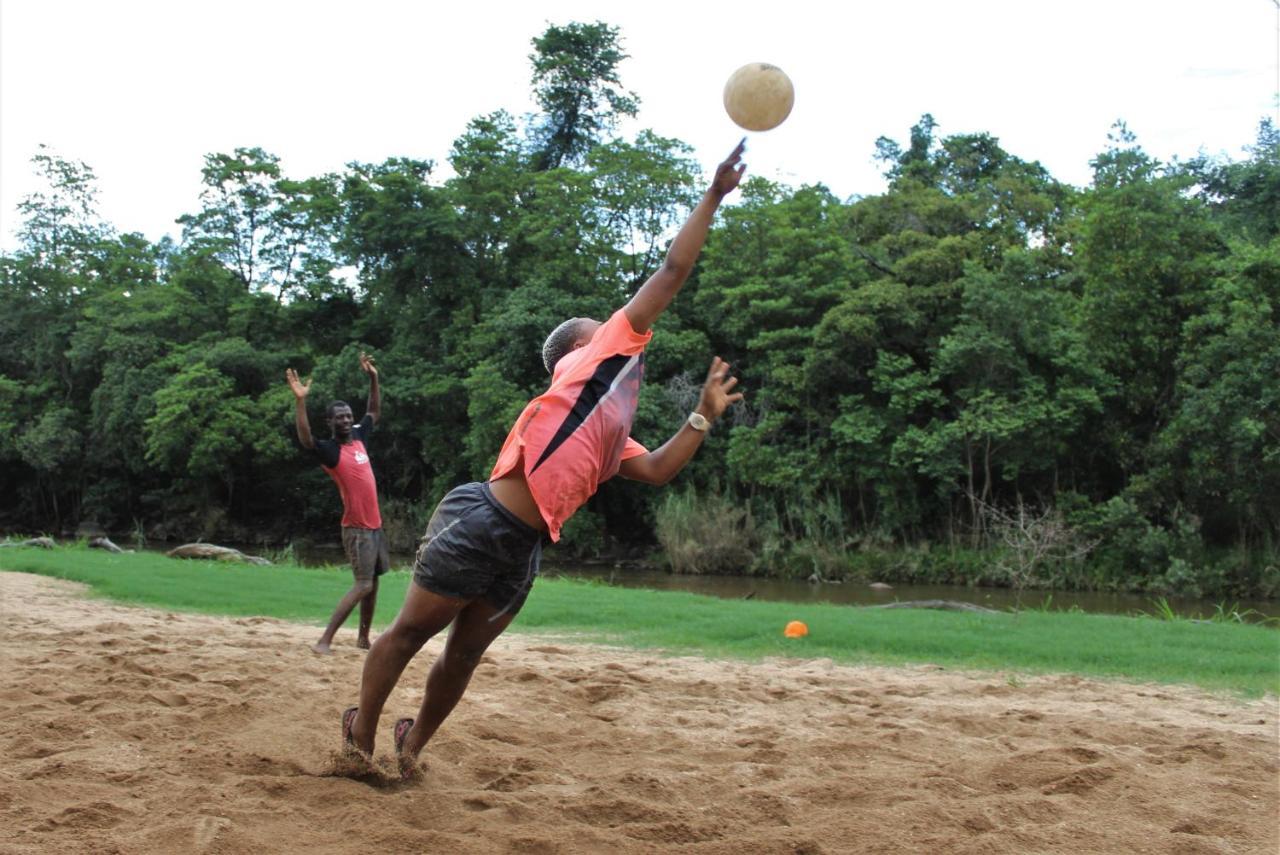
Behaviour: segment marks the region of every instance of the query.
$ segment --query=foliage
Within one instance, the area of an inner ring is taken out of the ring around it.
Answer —
[[[655,532],[673,572],[680,574],[740,574],[751,566],[753,558],[752,541],[753,527],[746,509],[717,494],[697,495],[690,491],[669,493],[659,506],[655,518]]]
[[[947,134],[926,114],[901,143],[882,136],[874,145],[889,185],[883,194],[844,200],[820,185],[795,188],[753,177],[719,216],[688,285],[658,325],[633,434],[654,449],[680,426],[696,379],[714,353],[730,360],[749,396],[712,433],[673,491],[610,482],[569,529],[583,554],[641,553],[659,543],[680,571],[1079,587],[1239,597],[1280,591],[1280,234],[1280,135],[1264,120],[1246,158],[1158,163],[1121,122],[1096,158],[1090,187],[1070,187],[983,132]],[[404,544],[448,488],[486,475],[516,414],[547,382],[538,355],[544,335],[567,316],[607,317],[660,265],[666,243],[701,191],[701,173],[686,143],[647,131],[615,135],[639,105],[620,80],[621,34],[607,23],[552,25],[532,43],[536,114],[520,121],[502,110],[473,118],[447,154],[449,170],[406,156],[299,179],[274,154],[252,146],[206,156],[197,210],[182,217],[182,244],[118,234],[96,214],[93,170],[42,148],[32,161],[46,186],[20,204],[19,248],[0,258],[0,462],[6,467],[0,527],[59,531],[85,521],[146,538],[203,535],[278,542],[332,536],[339,502],[327,477],[295,446],[285,367],[315,378],[311,420],[321,435],[320,406],[342,397],[362,416],[366,386],[355,355],[374,352],[381,368],[385,412],[370,444],[384,505]],[[1096,546],[1086,558],[1012,571],[995,519],[1030,507],[1055,508],[1054,524]]]
[[[542,111],[542,120],[536,134],[538,146],[535,160],[539,169],[552,169],[576,164],[615,127],[619,116],[636,116],[638,100],[634,93],[623,90],[617,74],[617,65],[628,56],[621,49],[618,29],[601,22],[591,24],[571,23],[564,26],[551,26],[532,42],[536,50],[530,57],[534,72],[532,80],[535,97]]]

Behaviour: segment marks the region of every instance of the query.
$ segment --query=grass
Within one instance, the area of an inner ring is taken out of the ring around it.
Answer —
[[[572,634],[584,640],[684,654],[742,658],[781,656],[830,659],[844,663],[898,664],[929,663],[964,669],[985,669],[1026,674],[1063,672],[1128,680],[1189,684],[1253,696],[1280,691],[1280,631],[1232,622],[1198,622],[1043,610],[990,614],[729,600],[691,594],[617,588],[590,582],[545,578],[539,581],[512,631]],[[170,559],[156,554],[115,555],[76,547],[55,549],[13,548],[0,551],[0,570],[29,572],[87,583],[98,596],[151,607],[233,616],[261,615],[321,625],[352,581],[348,570],[256,566]],[[395,615],[409,580],[407,572],[383,576],[376,624],[383,627]],[[784,639],[782,629],[789,620],[806,621],[811,632],[803,639]]]

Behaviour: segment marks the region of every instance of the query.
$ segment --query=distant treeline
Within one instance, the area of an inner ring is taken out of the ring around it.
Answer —
[[[902,144],[883,137],[874,146],[889,182],[886,193],[842,201],[820,185],[792,188],[754,177],[718,219],[696,272],[653,338],[634,436],[655,447],[680,426],[713,353],[730,360],[748,394],[683,474],[666,490],[613,481],[571,522],[566,540],[584,555],[652,552],[657,543],[677,570],[1163,590],[1220,596],[1280,593],[1280,130],[1264,119],[1248,159],[1156,162],[1119,123],[1087,189],[1064,184],[982,132],[942,136],[926,114]],[[183,217],[180,243],[117,233],[95,213],[92,169],[43,149],[33,160],[47,186],[21,203],[20,248],[0,258],[0,526],[9,531],[60,533],[84,522],[149,538],[334,539],[338,518],[336,489],[294,441],[286,366],[314,376],[312,424],[323,434],[323,403],[341,397],[362,413],[367,385],[356,358],[361,348],[376,355],[383,379],[383,419],[370,442],[389,530],[402,545],[415,539],[434,503],[452,485],[485,476],[519,408],[548,383],[538,355],[546,332],[570,315],[607,316],[662,262],[666,242],[705,182],[688,145],[647,132],[616,139],[617,120],[638,108],[615,74],[623,54],[613,27],[569,24],[534,39],[533,86],[541,112],[521,122],[501,111],[474,119],[447,155],[453,177],[438,179],[434,163],[405,157],[305,179],[286,178],[276,157],[255,147],[206,156],[199,210]]]

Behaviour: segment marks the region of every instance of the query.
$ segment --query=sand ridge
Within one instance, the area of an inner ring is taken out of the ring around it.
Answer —
[[[1274,697],[1249,702],[1184,688],[915,668],[852,667],[805,659],[748,663],[665,656],[510,633],[495,642],[454,714],[429,748],[424,778],[408,785],[343,777],[337,746],[339,711],[354,701],[363,654],[345,629],[331,658],[307,650],[317,629],[268,619],[227,619],[127,607],[87,597],[80,585],[23,574],[0,573],[0,700],[5,711],[0,772],[0,853],[272,852],[799,853],[934,851],[964,853],[1089,852],[1273,853],[1280,850],[1280,705]],[[439,639],[412,662],[380,725],[378,755],[385,761],[394,717],[413,714]]]

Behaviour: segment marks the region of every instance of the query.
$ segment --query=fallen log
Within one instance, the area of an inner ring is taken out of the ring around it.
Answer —
[[[88,547],[101,549],[118,554],[122,554],[127,551],[113,543],[109,538],[105,537],[95,537],[88,542]]]
[[[201,543],[191,543],[176,547],[165,554],[171,557],[193,559],[205,559],[225,561],[239,561],[259,565],[271,565],[270,560],[261,557],[249,555],[233,548]]]
[[[915,601],[903,601],[872,606],[874,608],[890,609],[895,608],[921,608],[942,610],[961,611],[995,614],[1003,614],[1003,612],[986,607],[970,603],[945,600],[917,600]]]
[[[39,548],[52,549],[56,547],[56,543],[51,538],[45,537],[38,537],[22,541],[18,541],[4,542],[0,543],[0,548],[11,547],[34,547]]]

